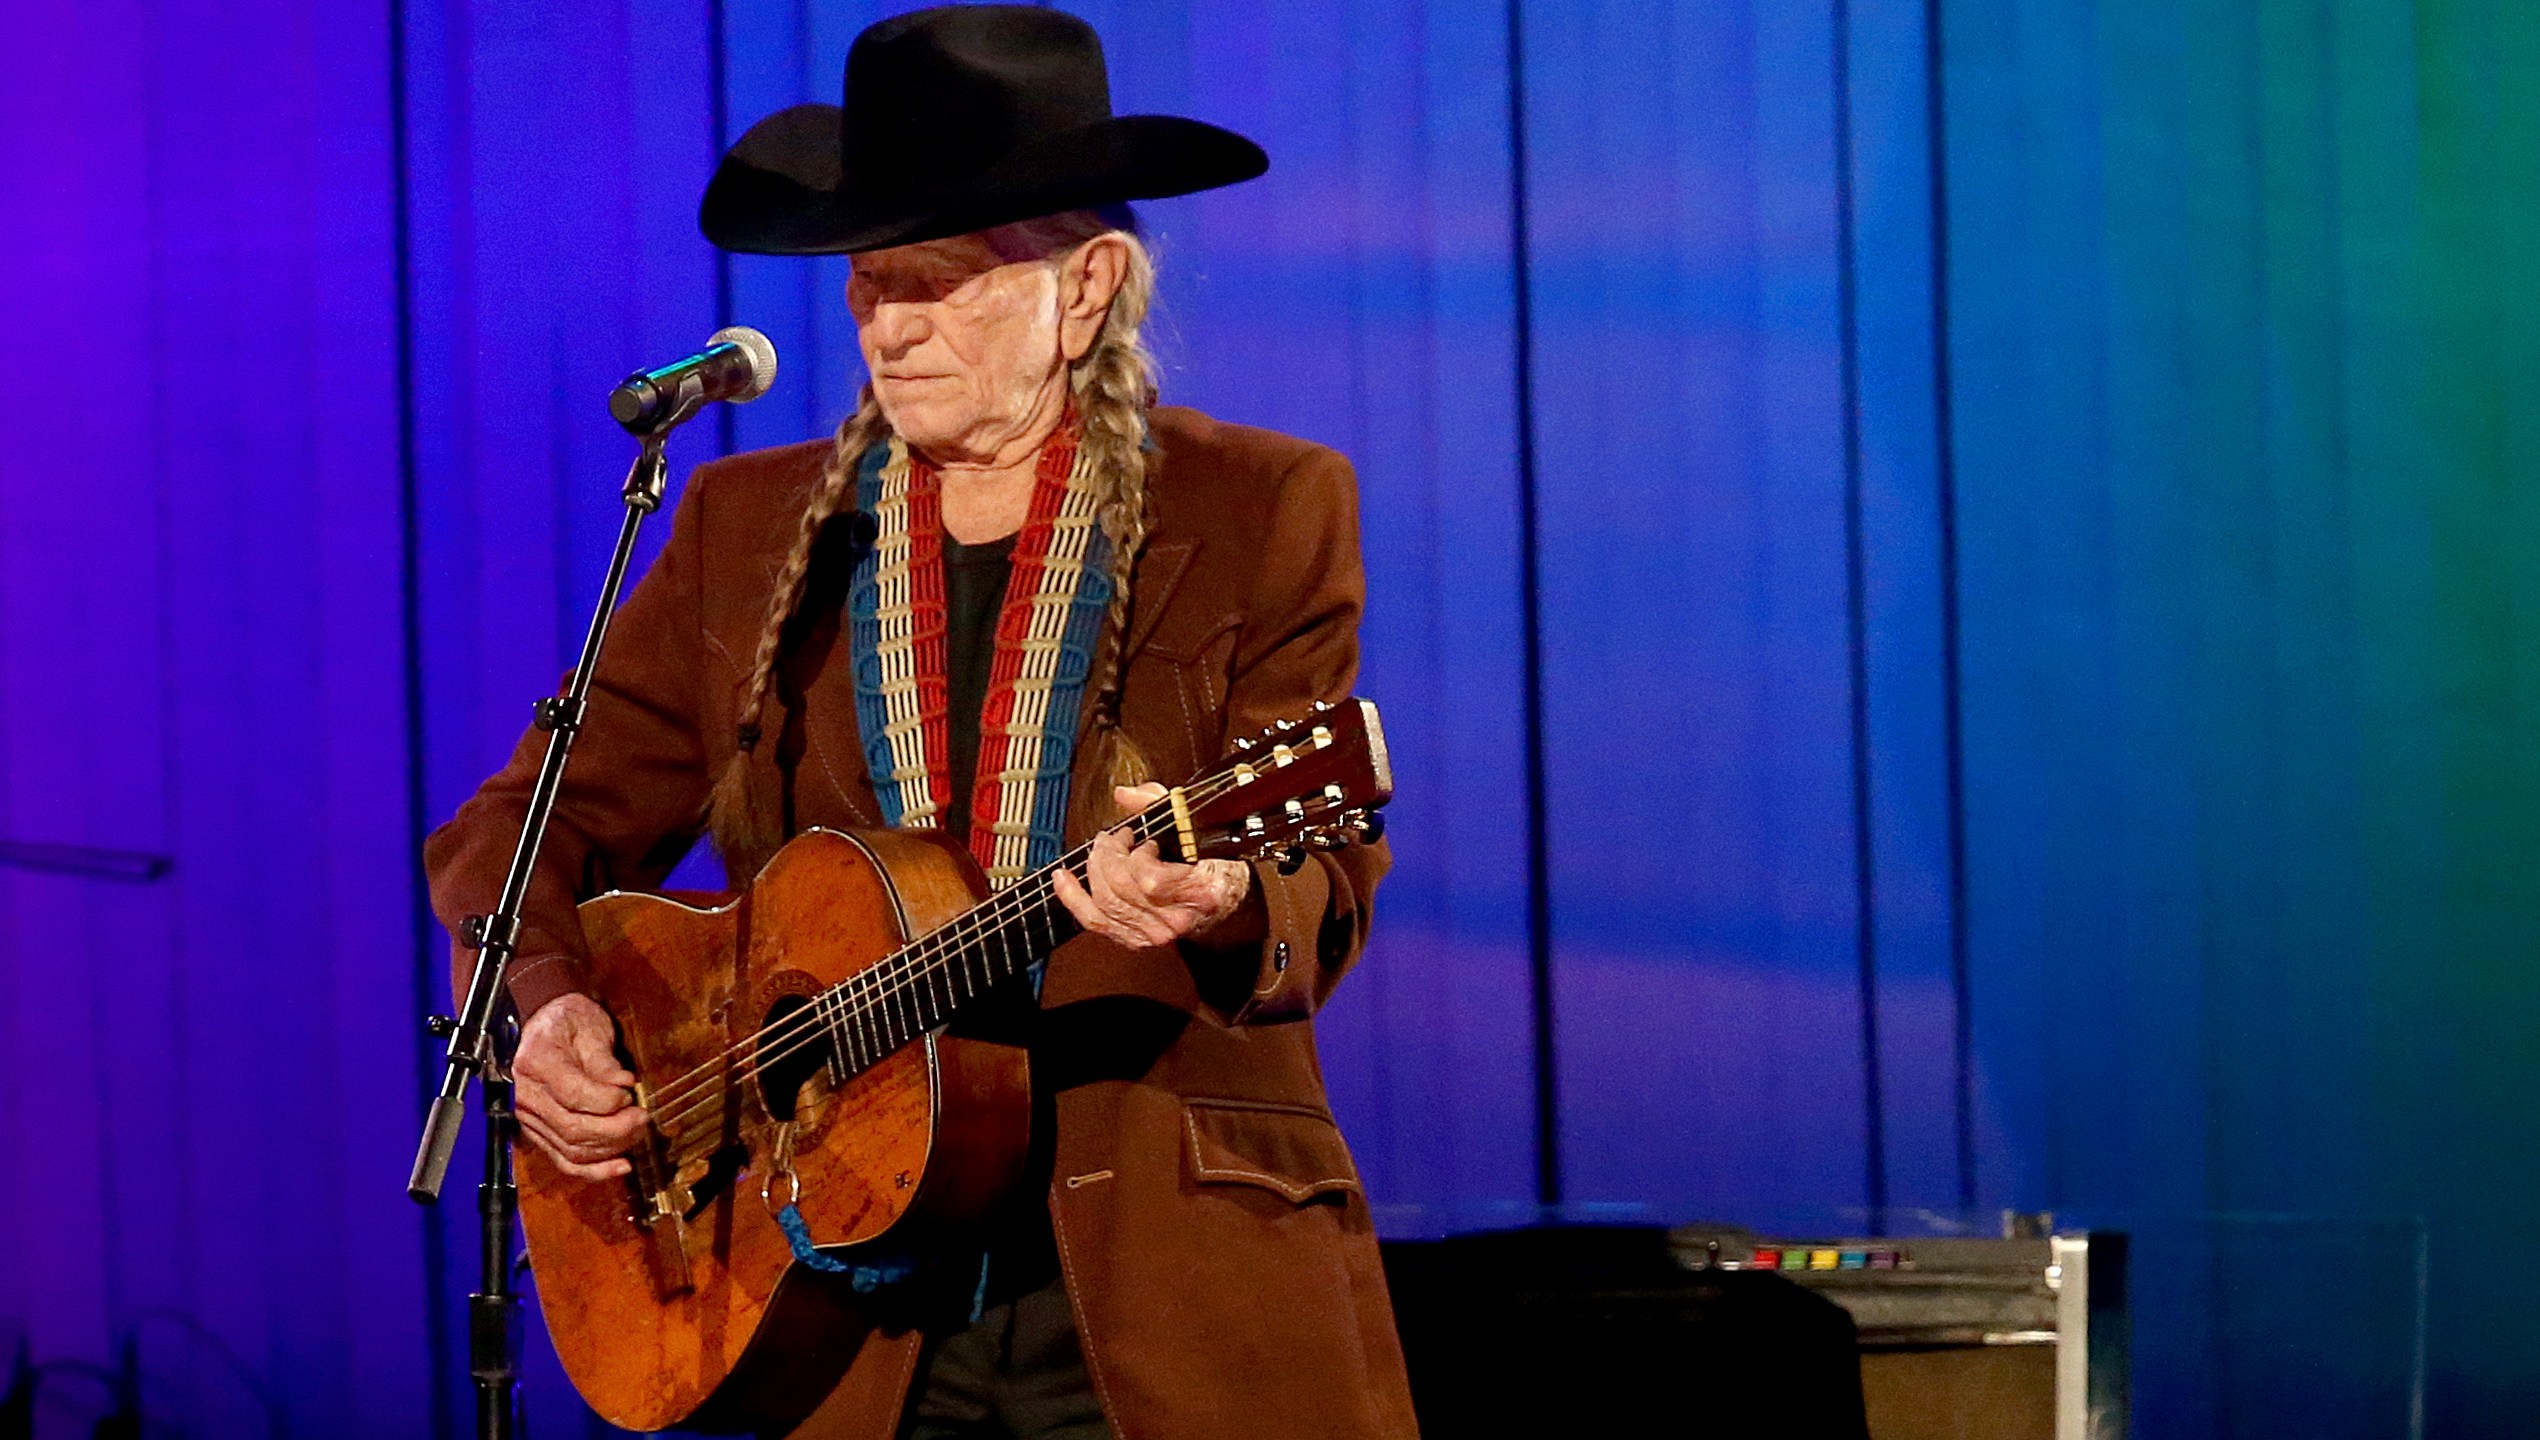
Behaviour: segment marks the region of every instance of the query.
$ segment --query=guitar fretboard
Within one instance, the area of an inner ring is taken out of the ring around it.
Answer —
[[[1051,878],[1063,868],[1082,881],[1088,847],[1080,846],[984,900],[969,911],[816,996],[813,1003],[842,1079],[867,1069],[921,1035],[944,1026],[963,1005],[1021,974],[1080,929],[1056,897]],[[1162,804],[1122,823],[1135,847],[1170,831],[1174,822]]]

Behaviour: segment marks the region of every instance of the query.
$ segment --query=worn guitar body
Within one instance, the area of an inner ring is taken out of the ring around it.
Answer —
[[[790,841],[737,899],[711,910],[641,893],[605,895],[581,907],[595,993],[615,1018],[651,1126],[626,1183],[569,1180],[532,1147],[518,1147],[521,1205],[546,1320],[568,1374],[596,1412],[625,1428],[787,1428],[821,1401],[880,1318],[841,1276],[801,1263],[776,1216],[790,1201],[825,1259],[868,1264],[961,1252],[963,1239],[1022,1178],[1030,1136],[1030,1083],[1022,1049],[976,1037],[1027,973],[1075,931],[1054,885],[1060,872],[1082,877],[1089,841],[989,895],[969,855],[939,838],[903,832],[811,832]],[[1375,706],[1355,699],[1270,728],[1217,766],[1107,829],[1170,860],[1272,860],[1291,872],[1310,851],[1376,839],[1393,782]]]
[[[908,833],[814,831],[787,845],[742,895],[712,910],[645,893],[606,894],[581,907],[595,993],[614,1017],[657,1131],[628,1182],[589,1182],[564,1176],[533,1146],[517,1148],[521,1209],[546,1322],[566,1371],[595,1412],[627,1429],[784,1427],[810,1411],[840,1376],[876,1320],[842,1276],[799,1266],[774,1214],[793,1197],[814,1241],[834,1256],[915,1253],[973,1226],[1021,1177],[1029,1138],[1029,1079],[1021,1048],[948,1034],[926,1034],[849,1077],[821,1063],[821,1046],[788,1055],[758,1036],[771,1021],[973,907],[985,887],[959,850]],[[756,1045],[764,1066],[725,1066],[718,1082],[667,1095],[654,1087],[709,1067],[732,1047]]]

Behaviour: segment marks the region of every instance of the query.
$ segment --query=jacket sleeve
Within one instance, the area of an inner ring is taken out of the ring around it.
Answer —
[[[587,990],[586,950],[575,904],[607,889],[656,887],[695,840],[708,790],[698,708],[705,674],[698,566],[707,484],[703,470],[692,476],[673,515],[671,538],[617,612],[601,657],[586,711],[528,894],[509,989],[523,1018],[560,993]],[[455,937],[465,916],[495,909],[546,747],[547,732],[533,727],[522,736],[511,757],[426,843],[425,864],[435,913]],[[455,948],[454,985],[463,987],[474,962],[471,951]]]
[[[1317,446],[1288,469],[1273,500],[1258,571],[1235,648],[1226,706],[1226,734],[1247,737],[1275,723],[1298,720],[1317,701],[1338,703],[1350,697],[1360,663],[1358,630],[1365,594],[1354,471],[1338,452]],[[1390,864],[1389,850],[1382,843],[1311,853],[1297,873],[1282,876],[1273,862],[1257,862],[1246,928],[1260,933],[1259,942],[1218,947],[1187,939],[1183,948],[1207,995],[1233,1024],[1268,1023],[1305,1018],[1317,1010],[1364,948],[1374,888]]]

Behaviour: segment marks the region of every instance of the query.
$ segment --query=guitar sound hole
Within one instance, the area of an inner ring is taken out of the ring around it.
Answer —
[[[770,1037],[761,1042],[756,1070],[764,1104],[770,1116],[779,1123],[794,1121],[804,1085],[828,1072],[831,1051],[824,1029],[809,1017],[795,1018],[812,1005],[809,997],[789,996],[777,1001],[770,1009],[763,1025]]]

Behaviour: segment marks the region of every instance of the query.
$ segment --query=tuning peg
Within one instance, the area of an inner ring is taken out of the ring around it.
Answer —
[[[1336,828],[1322,828],[1309,833],[1306,842],[1312,849],[1328,851],[1344,848],[1352,841],[1350,835]]]
[[[1355,816],[1352,821],[1352,827],[1361,843],[1373,843],[1381,839],[1386,831],[1383,811],[1373,811]]]
[[[1332,702],[1319,700],[1311,704],[1311,713],[1318,714],[1329,712],[1335,708]]]
[[[1293,875],[1303,867],[1307,857],[1307,851],[1301,846],[1292,846],[1279,853],[1276,864],[1280,875]]]

